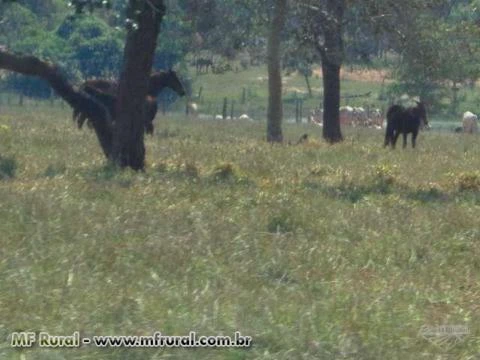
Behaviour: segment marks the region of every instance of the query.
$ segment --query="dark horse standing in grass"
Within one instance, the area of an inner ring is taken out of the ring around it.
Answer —
[[[144,128],[146,133],[153,134],[153,121],[158,110],[156,98],[159,93],[166,87],[170,88],[180,96],[184,96],[186,92],[175,71],[170,70],[168,71],[161,71],[151,74],[150,78],[148,94],[145,100],[146,114],[144,121]],[[118,88],[118,81],[99,79],[95,80],[86,80],[79,88],[98,101],[110,111],[114,118],[115,105]],[[87,118],[87,116],[79,111],[74,111],[73,118],[77,123],[80,129]]]
[[[388,146],[389,144],[394,148],[400,134],[403,134],[403,148],[407,147],[407,134],[412,133],[412,147],[415,148],[416,140],[420,127],[428,126],[426,111],[424,104],[418,101],[416,107],[405,108],[399,105],[394,105],[390,107],[387,113],[387,124],[384,147]]]

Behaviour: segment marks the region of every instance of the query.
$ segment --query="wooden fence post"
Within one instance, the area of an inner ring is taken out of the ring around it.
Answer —
[[[234,114],[235,100],[231,100],[230,119],[233,120],[234,118]]]
[[[228,100],[227,96],[226,98],[225,96],[223,103],[222,116],[225,121],[227,117]]]

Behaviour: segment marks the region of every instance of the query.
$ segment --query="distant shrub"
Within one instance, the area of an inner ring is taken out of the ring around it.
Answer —
[[[165,173],[167,172],[169,167],[167,163],[165,162],[160,162],[154,166],[155,170],[160,173]]]
[[[270,218],[267,227],[267,231],[271,233],[285,233],[292,232],[296,229],[297,225],[291,215],[286,211],[284,211],[279,214],[277,214]]]
[[[190,178],[198,178],[199,176],[199,171],[196,165],[192,163],[188,162],[185,162],[181,167],[181,169],[184,175]]]
[[[196,179],[200,177],[200,171],[196,165],[191,162],[164,161],[155,165],[154,168],[157,172],[164,175],[168,175],[185,178]]]
[[[17,165],[16,159],[13,157],[4,157],[0,155],[0,180],[12,178],[14,178],[16,173]]]
[[[387,193],[392,185],[396,182],[396,178],[394,173],[395,171],[395,166],[383,165],[379,165],[374,168],[374,181],[376,189],[382,193]]]
[[[48,177],[53,177],[64,174],[66,170],[66,166],[63,164],[58,164],[54,165],[50,164],[45,170],[43,174],[43,176]]]
[[[233,165],[229,163],[224,163],[226,164],[222,164],[215,167],[212,173],[212,177],[217,181],[226,181],[231,180],[236,178],[235,170],[234,169]]]
[[[328,166],[316,165],[312,167],[311,167],[309,171],[309,174],[310,176],[321,177],[325,176],[333,172],[333,170]]]
[[[468,172],[460,173],[456,179],[456,183],[459,190],[462,191],[480,191],[480,171],[475,171],[473,172]]]

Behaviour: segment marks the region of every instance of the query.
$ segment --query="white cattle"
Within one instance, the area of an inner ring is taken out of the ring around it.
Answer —
[[[237,119],[245,121],[253,121],[252,117],[251,119],[247,114],[243,114]]]
[[[197,104],[192,102],[188,102],[190,103],[187,103],[187,111],[190,116],[194,118],[197,118],[198,116],[198,110],[199,108]]]
[[[368,120],[366,112],[364,108],[362,107],[354,107],[353,110],[353,125],[356,126],[367,126],[367,120]]]
[[[318,125],[323,124],[323,109],[317,108],[310,110],[310,114],[308,119],[310,123],[313,123]]]
[[[377,109],[372,110],[370,114],[370,118],[372,123],[375,128],[382,128],[383,122],[383,118],[381,110],[377,108]]]
[[[343,125],[352,125],[353,121],[353,113],[354,109],[350,106],[343,106],[339,108],[340,114],[340,124]]]
[[[478,131],[478,116],[473,113],[469,111],[468,111],[463,114],[463,123],[462,121],[463,127],[463,132],[471,134],[479,132]]]

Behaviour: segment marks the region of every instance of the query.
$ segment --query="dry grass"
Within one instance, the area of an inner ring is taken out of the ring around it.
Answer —
[[[16,159],[15,178],[0,180],[0,325],[0,358],[5,359],[438,359],[472,359],[479,354],[480,235],[479,225],[480,199],[475,171],[480,168],[480,138],[422,132],[417,150],[386,150],[381,147],[383,134],[369,129],[348,132],[345,143],[330,147],[321,140],[319,127],[286,126],[286,138],[294,140],[307,131],[312,141],[302,146],[272,146],[263,142],[264,124],[189,121],[183,118],[157,119],[157,136],[147,139],[148,167],[145,173],[122,172],[106,167],[93,133],[78,130],[67,120],[71,114],[39,108],[32,112],[7,110],[0,118],[0,155]],[[170,335],[183,335],[194,329],[201,335],[233,334],[237,330],[254,338],[252,349],[181,350],[177,349],[99,349],[88,347],[72,350],[12,350],[7,335],[17,330],[70,334],[78,329],[85,336],[114,334],[121,335],[147,335],[157,331]],[[448,350],[433,345],[417,334],[422,325],[467,325],[472,333],[464,342]]]

